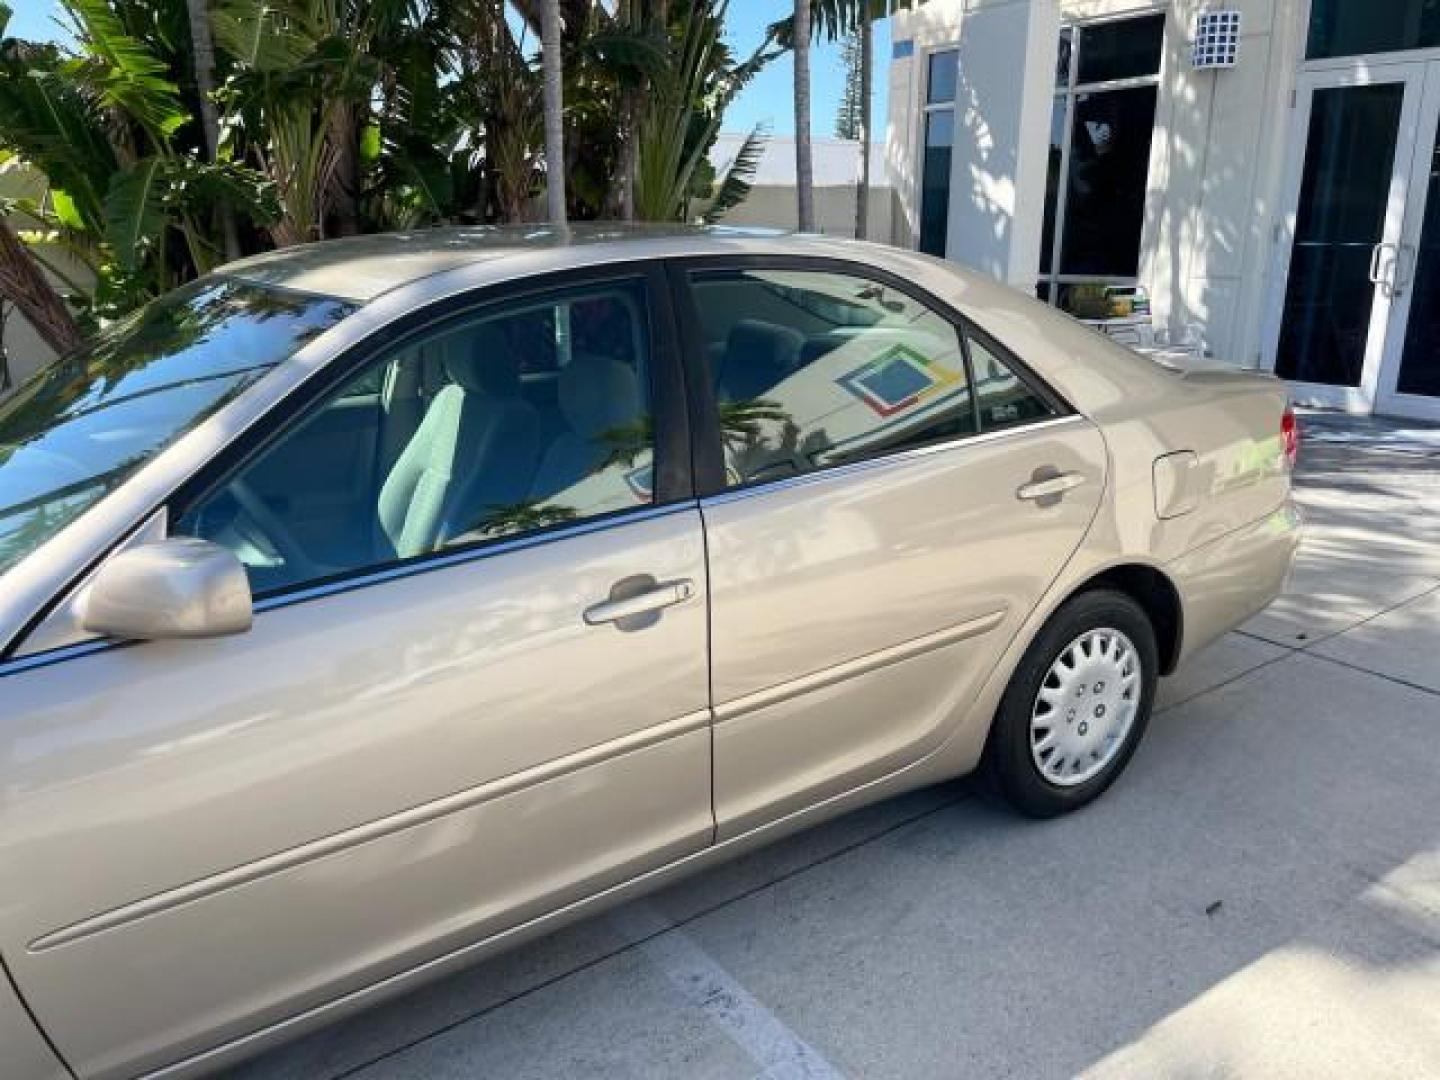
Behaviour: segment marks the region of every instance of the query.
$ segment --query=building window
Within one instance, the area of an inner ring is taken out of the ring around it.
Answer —
[[[1061,31],[1056,64],[1056,90],[1052,109],[1047,186],[1042,229],[1038,294],[1053,304],[1071,308],[1069,299],[1076,284],[1134,284],[1138,273],[1150,153],[1163,52],[1164,14],[1156,14],[1068,26]]]
[[[954,135],[954,105],[958,75],[958,50],[949,49],[931,53],[928,57],[924,119],[919,248],[922,252],[943,257],[946,253],[951,169]]]
[[[1307,58],[1316,59],[1440,46],[1440,5],[1431,0],[1312,0],[1307,46]]]

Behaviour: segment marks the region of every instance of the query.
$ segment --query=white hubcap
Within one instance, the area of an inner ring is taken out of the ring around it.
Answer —
[[[1124,744],[1134,722],[1142,695],[1142,674],[1138,653],[1129,638],[1118,630],[1105,628],[1086,631],[1061,652],[1045,677],[1033,705],[1030,726],[1031,755],[1037,768],[1047,781],[1058,786],[1074,786],[1092,779],[1112,760]]]

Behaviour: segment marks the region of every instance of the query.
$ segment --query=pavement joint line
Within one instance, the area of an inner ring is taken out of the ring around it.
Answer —
[[[1237,673],[1214,685],[1200,690],[1193,694],[1178,701],[1169,703],[1161,708],[1154,710],[1154,715],[1163,715],[1208,695],[1223,689],[1268,667],[1290,659],[1301,650],[1295,648],[1285,647],[1287,651],[1280,655],[1271,657],[1255,665]],[[1256,638],[1260,640],[1270,642],[1266,639]]]
[[[1344,628],[1305,642],[1296,648],[1296,652],[1309,652],[1313,647],[1333,640],[1351,632],[1399,609],[1423,599],[1440,590],[1440,581],[1410,596],[1404,597]]]
[[[1274,640],[1244,629],[1238,628],[1230,632],[1243,637],[1292,652],[1297,652],[1302,650],[1304,646]]]
[[[1297,644],[1272,639],[1237,627],[1232,633],[1294,652],[1308,652],[1314,647],[1336,639],[1386,615],[1425,598],[1440,590],[1440,582],[1436,582],[1421,591],[1397,600],[1387,606],[1376,611],[1343,628]]]
[[[1372,676],[1396,685],[1411,689],[1432,696],[1440,697],[1440,690],[1396,676],[1369,668],[1356,663],[1322,653],[1305,652],[1306,657],[1343,667],[1350,670]]]
[[[674,927],[653,905],[643,899],[614,910],[609,919],[626,934],[644,939],[639,951],[656,967],[688,1003],[698,1009],[761,1069],[764,1076],[778,1080],[843,1080],[843,1075],[828,1062],[821,1053],[791,1029],[697,943],[691,935]]]
[[[1415,594],[1396,601],[1342,629],[1300,644],[1283,643],[1237,627],[1230,633],[1286,650],[1282,655],[1272,657],[1192,695],[1155,710],[1155,715],[1162,715],[1229,686],[1265,668],[1300,655],[1326,661],[1412,689],[1438,696],[1440,692],[1426,686],[1313,651],[1314,647],[1341,637],[1364,625],[1440,591],[1440,581]]]
[[[433,1030],[366,1060],[329,1074],[328,1080],[347,1080],[432,1039],[443,1035],[593,968],[644,945],[655,938],[674,932],[692,923],[858,850],[905,828],[969,800],[973,795],[965,793],[947,799],[929,809],[902,819],[871,835],[843,846],[825,855],[751,887],[724,900],[696,911],[645,938],[630,941],[567,970],[554,975],[489,1005],[448,1022]]]
[[[1211,687],[1201,690],[1190,696],[1155,710],[1155,715],[1162,715],[1214,692],[1221,690],[1248,676],[1275,664],[1302,655],[1327,661],[1413,689],[1440,696],[1437,690],[1313,651],[1313,647],[1334,640],[1372,621],[1426,597],[1440,590],[1440,582],[1429,588],[1381,609],[1345,628],[1301,644],[1279,642],[1239,628],[1231,633],[1286,650],[1282,655],[1272,657],[1240,672]]]

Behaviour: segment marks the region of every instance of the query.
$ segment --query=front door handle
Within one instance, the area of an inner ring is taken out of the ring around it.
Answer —
[[[587,608],[583,614],[585,623],[592,626],[616,624],[622,629],[637,629],[655,620],[644,617],[654,615],[664,609],[689,600],[696,593],[692,579],[683,579],[662,583],[649,576],[623,579],[611,589],[611,598]]]
[[[1056,499],[1065,493],[1085,483],[1085,477],[1079,473],[1071,472],[1051,476],[1041,479],[1034,480],[1021,486],[1016,492],[1017,498],[1023,501],[1039,501],[1049,499]]]

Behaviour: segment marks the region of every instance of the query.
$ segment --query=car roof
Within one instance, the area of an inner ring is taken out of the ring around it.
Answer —
[[[742,251],[748,253],[800,252],[825,246],[833,253],[834,240],[767,229],[606,222],[576,224],[559,228],[547,224],[440,228],[367,235],[294,246],[243,259],[220,268],[219,273],[244,280],[365,303],[395,289],[446,271],[520,256],[549,256],[557,270],[565,268],[578,250],[614,244],[617,256],[636,258]]]

